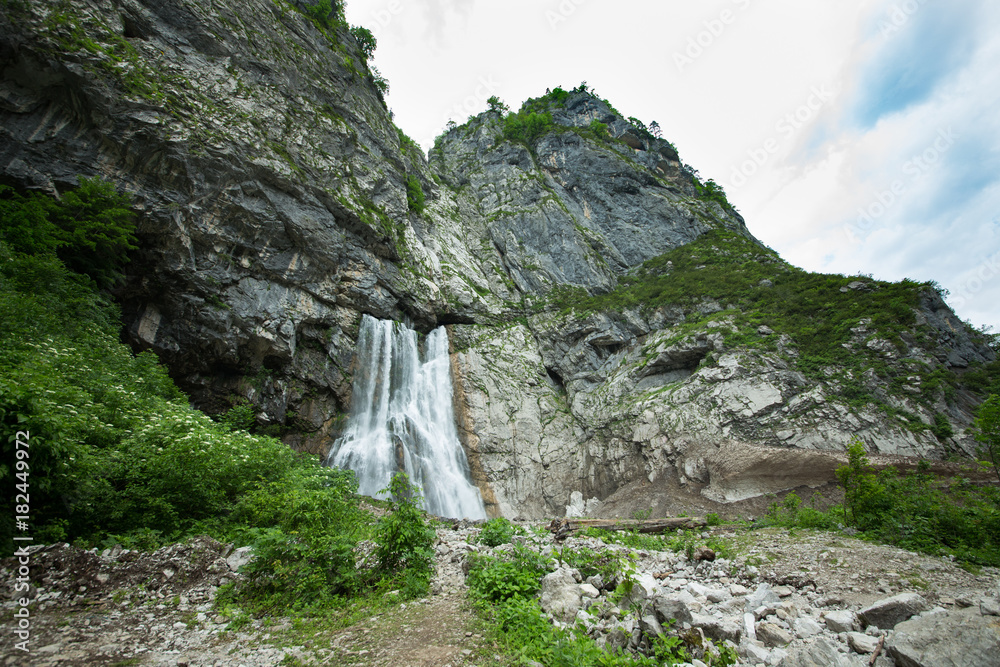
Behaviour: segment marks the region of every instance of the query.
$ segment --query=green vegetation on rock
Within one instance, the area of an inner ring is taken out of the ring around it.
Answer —
[[[409,175],[406,182],[407,204],[409,210],[419,215],[423,213],[425,206],[425,196],[420,183],[416,176]]]
[[[544,576],[555,569],[556,562],[540,553],[529,539],[498,555],[471,554],[467,581],[478,611],[496,628],[496,638],[506,650],[526,660],[548,665],[599,665],[607,667],[674,665],[697,657],[706,664],[719,667],[735,664],[736,656],[731,648],[717,646],[693,632],[684,636],[668,631],[653,640],[647,654],[635,654],[600,646],[579,626],[564,629],[554,626],[544,612],[537,597]],[[635,581],[632,560],[622,553],[585,548],[552,550],[559,564],[579,569],[583,577],[598,574],[615,587],[614,599],[623,607]],[[671,550],[666,539],[650,536],[637,536],[657,540],[655,545],[647,544],[641,548]],[[698,539],[692,535],[684,535],[670,544],[679,543],[682,549],[688,549]],[[587,533],[602,540],[613,534],[605,531]],[[485,543],[481,534],[479,541]]]
[[[970,564],[1000,566],[1000,488],[988,485],[976,485],[960,475],[945,482],[929,472],[929,463],[921,460],[916,471],[902,474],[891,466],[876,472],[859,440],[848,446],[848,463],[837,470],[837,477],[844,491],[844,502],[824,510],[804,504],[794,491],[771,507],[764,523],[827,530],[848,527],[858,530],[864,538],[934,555],[950,555]]]
[[[974,427],[974,437],[980,444],[978,454],[980,459],[989,464],[1000,482],[1000,395],[993,394],[979,407]]]
[[[864,369],[872,368],[889,383],[907,381],[892,376],[883,356],[864,344],[855,346],[852,341],[859,334],[866,341],[881,339],[900,351],[908,348],[902,337],[912,335],[921,292],[932,286],[907,280],[895,283],[839,275],[811,273],[786,264],[776,253],[735,232],[716,227],[693,242],[645,262],[639,269],[622,278],[616,288],[604,294],[592,295],[580,288],[562,287],[553,290],[551,304],[565,312],[583,313],[641,308],[648,311],[677,305],[696,321],[700,316],[698,307],[711,302],[731,313],[739,332],[727,334],[727,343],[775,350],[781,334],[787,335],[798,356],[793,360],[797,368],[811,377],[825,378],[831,367],[857,370],[855,376],[843,376],[844,396],[850,400],[869,401],[873,399],[858,381]],[[929,383],[941,382],[937,376],[925,372],[924,380]],[[774,336],[758,333],[761,326],[775,332]],[[954,373],[947,372],[944,381],[955,381]]]

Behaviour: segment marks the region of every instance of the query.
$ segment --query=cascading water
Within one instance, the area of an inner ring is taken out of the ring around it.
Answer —
[[[424,361],[420,359],[416,332],[396,322],[379,320],[364,314],[358,342],[358,362],[353,387],[351,411],[344,433],[334,444],[327,461],[327,465],[354,470],[359,481],[359,492],[373,497],[388,486],[393,472],[402,471],[422,489],[425,510],[438,516],[478,519],[487,517],[479,490],[470,482],[468,460],[458,439],[453,410],[447,333],[443,327],[435,329],[426,337]]]

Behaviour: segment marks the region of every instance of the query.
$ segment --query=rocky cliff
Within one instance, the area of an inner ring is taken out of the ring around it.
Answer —
[[[258,426],[309,452],[326,452],[349,405],[354,347],[362,314],[407,321],[422,331],[450,324],[458,420],[475,474],[494,513],[528,516],[599,510],[600,502],[626,490],[656,512],[668,511],[665,498],[684,489],[722,502],[827,480],[847,442],[859,436],[873,453],[937,458],[970,453],[973,443],[966,433],[984,376],[995,372],[995,351],[957,318],[929,285],[808,274],[788,265],[755,239],[722,194],[682,163],[674,147],[584,89],[551,92],[528,102],[518,115],[489,110],[440,136],[428,159],[393,123],[375,74],[351,31],[278,0],[96,0],[86,3],[5,0],[0,26],[0,179],[21,188],[64,193],[83,176],[102,175],[130,193],[140,214],[140,247],[120,292],[128,340],[137,348],[155,350],[199,406],[213,413],[248,399],[258,411]],[[545,119],[537,134],[518,133],[514,121]]]

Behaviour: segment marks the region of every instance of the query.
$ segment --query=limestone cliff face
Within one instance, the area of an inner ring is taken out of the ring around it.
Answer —
[[[217,412],[241,397],[258,406],[260,426],[279,432],[291,446],[319,453],[328,449],[349,402],[353,352],[361,314],[408,321],[421,330],[451,324],[457,412],[475,474],[494,512],[534,517],[564,512],[573,494],[603,500],[628,484],[678,484],[721,501],[828,479],[831,456],[857,435],[878,453],[938,457],[972,447],[965,433],[978,397],[928,379],[994,360],[994,354],[930,289],[923,292],[906,329],[891,336],[860,316],[846,345],[876,360],[880,375],[835,367],[805,373],[795,332],[750,329],[734,303],[709,299],[690,303],[564,308],[558,298],[569,288],[606,295],[640,274],[643,263],[722,231],[777,267],[782,262],[752,238],[739,214],[704,189],[670,144],[625,120],[603,100],[578,90],[548,105],[555,128],[528,145],[506,140],[501,115],[489,111],[442,135],[427,160],[394,126],[365,60],[347,29],[324,30],[290,5],[274,0],[96,0],[87,3],[9,2],[0,21],[0,178],[19,187],[61,192],[74,186],[79,175],[101,175],[131,193],[140,213],[140,248],[120,294],[128,338],[136,347],[155,350],[199,406]],[[420,215],[407,205],[406,180],[416,178],[428,200]],[[927,429],[943,418],[955,436]],[[846,385],[876,400],[852,401]],[[861,280],[849,288],[861,295],[874,288]]]

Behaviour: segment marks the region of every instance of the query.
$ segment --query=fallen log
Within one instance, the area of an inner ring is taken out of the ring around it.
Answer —
[[[586,528],[598,528],[611,531],[630,531],[653,534],[657,534],[678,529],[691,529],[704,527],[708,524],[703,517],[672,517],[668,518],[641,520],[615,519],[584,519],[572,518],[554,519],[550,524],[549,529],[558,538]]]

